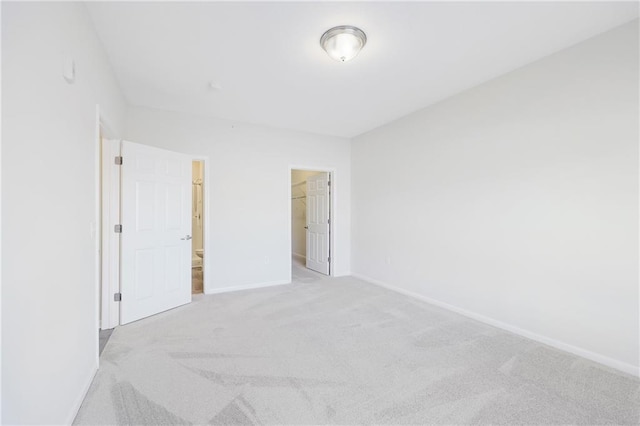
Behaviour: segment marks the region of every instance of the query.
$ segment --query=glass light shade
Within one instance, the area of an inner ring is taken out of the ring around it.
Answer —
[[[338,26],[326,31],[321,38],[320,43],[322,47],[331,58],[341,62],[345,62],[353,59],[366,44],[366,34],[361,30],[352,26]]]

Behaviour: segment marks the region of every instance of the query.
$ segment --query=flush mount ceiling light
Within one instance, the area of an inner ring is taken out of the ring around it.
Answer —
[[[322,36],[320,40],[320,44],[330,57],[341,62],[345,62],[354,58],[365,45],[367,40],[365,33],[357,27],[345,25],[332,28],[326,31]]]

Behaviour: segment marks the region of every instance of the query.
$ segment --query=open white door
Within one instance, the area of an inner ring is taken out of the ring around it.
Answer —
[[[306,267],[326,275],[330,274],[330,252],[329,248],[330,226],[330,197],[329,193],[330,187],[329,172],[322,172],[307,178],[307,192],[306,196],[307,204],[307,210],[306,214],[307,220],[306,257]]]
[[[122,223],[121,246],[121,325],[188,303],[191,302],[191,158],[186,155],[130,142],[122,141],[121,195]]]

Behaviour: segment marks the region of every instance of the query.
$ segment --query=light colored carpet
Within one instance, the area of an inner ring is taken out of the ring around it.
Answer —
[[[99,354],[103,354],[102,353],[113,331],[113,329],[108,329],[104,330],[100,330],[99,333]]]
[[[531,424],[640,424],[640,382],[636,378],[353,278],[330,279],[296,266],[292,285],[207,296],[197,295],[192,304],[116,329],[101,356],[101,366],[76,419],[75,424]]]

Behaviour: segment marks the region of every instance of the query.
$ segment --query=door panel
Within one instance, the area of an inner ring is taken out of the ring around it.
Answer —
[[[121,323],[124,324],[191,302],[191,240],[185,238],[191,231],[191,158],[185,155],[135,143],[122,141],[122,223],[121,294]]]
[[[330,270],[330,264],[329,260],[330,254],[329,246],[330,230],[330,195],[329,172],[322,172],[307,178],[307,251],[306,267],[329,276]]]

